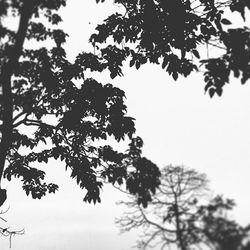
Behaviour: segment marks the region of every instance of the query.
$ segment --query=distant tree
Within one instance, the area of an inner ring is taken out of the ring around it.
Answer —
[[[249,241],[249,237],[250,227],[249,225],[245,227],[240,226],[237,222],[229,218],[228,212],[233,209],[235,205],[234,201],[230,199],[223,199],[222,196],[217,196],[208,203],[208,204],[204,206],[200,206],[195,216],[196,221],[202,223],[198,226],[202,229],[203,239],[211,249],[220,250],[245,250],[248,248],[244,241]]]
[[[163,168],[161,178],[161,184],[146,209],[136,202],[136,198],[130,196],[129,201],[119,202],[127,206],[127,210],[122,217],[116,220],[116,224],[120,227],[122,232],[129,231],[136,228],[140,228],[144,231],[140,238],[141,238],[137,243],[137,247],[140,249],[147,249],[159,245],[163,250],[170,245],[177,245],[179,250],[187,250],[201,241],[201,232],[196,225],[196,217],[198,209],[198,200],[208,194],[207,179],[205,175],[201,174],[194,170],[181,166],[174,166],[170,165]]]
[[[130,67],[134,66],[138,69],[142,65],[148,62],[158,64],[172,76],[176,81],[179,75],[186,77],[191,74],[191,72],[199,70],[201,66],[204,71],[205,89],[211,97],[215,94],[221,96],[224,85],[229,82],[231,74],[240,79],[243,85],[250,77],[250,31],[246,19],[249,15],[250,4],[250,0],[177,0],[173,1],[169,0],[116,0],[113,2],[124,8],[122,13],[115,13],[111,15],[101,24],[96,27],[97,32],[91,36],[90,41],[99,51],[100,56],[96,56],[91,59],[96,63],[89,64],[90,68],[95,69],[99,67],[97,61],[101,65],[108,65],[102,69],[108,68],[111,72],[111,78],[122,74],[122,62],[127,59],[130,60]],[[234,16],[240,14],[242,18],[242,23],[233,22]],[[216,48],[216,53],[210,53],[210,47]]]
[[[139,137],[135,137],[135,128],[133,118],[129,117],[124,102],[125,92],[109,84],[103,85],[92,78],[86,78],[85,69],[91,67],[98,66],[98,62],[93,62],[94,55],[82,52],[76,58],[74,62],[68,61],[63,45],[66,40],[67,34],[62,30],[54,27],[63,20],[58,13],[59,8],[66,5],[66,0],[0,0],[0,128],[0,184],[3,176],[9,180],[14,177],[21,178],[25,192],[35,198],[40,198],[48,192],[54,192],[59,188],[56,184],[44,182],[45,172],[39,169],[39,163],[47,163],[51,157],[64,163],[79,186],[87,191],[83,201],[100,202],[100,189],[105,181],[120,185],[124,182],[127,190],[132,194],[137,194],[140,203],[145,206],[159,184],[160,173],[156,165],[141,155],[142,141]],[[128,137],[131,141],[127,152],[119,153],[104,142],[109,138],[113,138],[118,142]],[[6,190],[0,185],[0,206],[7,199]],[[9,21],[19,24],[17,30],[8,26]],[[102,67],[94,69],[101,71]]]
[[[250,226],[242,227],[235,221],[229,218],[229,212],[235,205],[234,201],[230,199],[223,199],[222,196],[216,196],[212,199],[207,199],[210,194],[207,184],[208,181],[205,175],[199,173],[194,170],[179,166],[175,167],[170,165],[163,169],[161,179],[161,184],[152,199],[147,208],[144,208],[136,202],[136,198],[131,196],[128,201],[123,201],[119,203],[127,206],[127,210],[120,218],[116,219],[116,223],[120,228],[123,233],[137,228],[142,230],[142,234],[137,242],[138,249],[147,249],[158,246],[162,249],[167,249],[174,244],[181,250],[197,250],[201,249],[222,250],[246,250],[249,248]]]

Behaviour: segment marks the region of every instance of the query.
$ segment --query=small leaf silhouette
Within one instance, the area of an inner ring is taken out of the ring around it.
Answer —
[[[198,51],[197,50],[193,50],[192,52],[196,58],[200,59],[200,55]]]
[[[227,20],[229,19],[224,18],[222,20],[221,18],[221,23],[225,25],[231,25],[232,24],[231,21]]]

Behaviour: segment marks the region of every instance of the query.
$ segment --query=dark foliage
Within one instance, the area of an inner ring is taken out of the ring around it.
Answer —
[[[0,153],[0,181],[2,176],[10,180],[14,177],[21,178],[25,192],[35,198],[40,198],[47,193],[53,193],[59,188],[56,184],[44,182],[45,172],[39,167],[39,163],[47,163],[51,157],[65,163],[66,169],[71,171],[71,177],[75,179],[78,185],[87,191],[83,201],[92,202],[100,202],[100,190],[104,182],[120,185],[124,183],[127,190],[133,194],[137,194],[139,198],[138,202],[146,206],[159,183],[160,173],[156,165],[141,155],[142,141],[139,137],[135,137],[135,130],[134,119],[128,116],[126,106],[124,102],[125,93],[111,84],[102,84],[93,79],[83,76],[86,68],[96,71],[102,70],[103,65],[99,64],[94,55],[83,52],[77,56],[74,62],[69,62],[63,48],[67,35],[64,31],[54,27],[62,20],[57,11],[61,6],[65,6],[65,0],[51,0],[23,1],[15,0],[11,1],[2,0],[0,9],[1,21],[9,18],[20,19],[18,31],[14,32],[1,22],[0,28],[0,56],[0,84],[1,88],[0,103],[1,136]],[[124,52],[119,53],[115,48],[110,47],[103,51],[105,59],[117,55],[116,63],[106,65],[113,74],[119,74],[118,66],[125,56]],[[128,150],[123,153],[116,152],[110,145],[105,145],[105,141],[110,138],[114,138],[118,142],[127,138],[131,141]],[[23,47],[25,39],[33,43],[37,41],[37,46]],[[51,46],[49,41],[54,41],[55,47]]]
[[[125,14],[115,13],[108,17],[103,24],[97,26],[97,32],[89,38],[99,55],[83,52],[77,56],[74,62],[68,62],[63,45],[66,41],[67,35],[64,31],[54,27],[62,21],[57,11],[62,6],[66,5],[66,0],[1,0],[0,5],[0,40],[1,69],[0,80],[1,89],[0,104],[1,133],[0,158],[0,180],[3,174],[6,158],[9,164],[3,175],[10,180],[12,176],[21,177],[24,183],[23,188],[35,198],[40,198],[47,192],[54,192],[58,187],[54,184],[47,184],[43,181],[45,173],[33,166],[37,162],[47,162],[49,158],[59,159],[65,162],[67,169],[71,169],[73,177],[81,187],[87,189],[86,201],[100,201],[99,192],[105,178],[111,182],[121,184],[125,181],[127,190],[139,196],[139,201],[145,205],[159,183],[159,172],[154,164],[141,156],[140,148],[134,135],[135,130],[133,119],[127,115],[124,100],[124,92],[110,84],[104,85],[90,78],[85,77],[85,70],[98,71],[109,70],[111,78],[122,75],[122,63],[129,58],[131,66],[138,68],[148,62],[159,64],[176,80],[179,75],[187,76],[202,63],[206,70],[204,74],[206,85],[205,89],[212,96],[216,93],[221,96],[223,87],[229,80],[231,71],[245,83],[249,77],[250,39],[248,27],[230,28],[231,21],[223,15],[226,10],[239,13],[244,21],[246,12],[250,7],[248,1],[198,0],[193,1],[185,0],[168,1],[158,0],[115,0],[114,2],[124,7]],[[124,140],[126,136],[132,140],[129,150],[125,153],[118,153],[109,146],[98,146],[98,141],[104,140],[113,136],[117,141]],[[201,45],[210,45],[225,48],[218,58],[205,58],[201,56]],[[4,25],[4,20],[10,17],[19,21],[19,26],[16,32]],[[44,45],[33,48],[23,48],[24,40],[36,41]],[[138,147],[138,155],[130,154],[131,146]],[[24,132],[26,128],[35,128],[34,136]],[[22,147],[30,149],[29,153],[20,154]],[[54,41],[55,47],[47,46],[46,41]],[[36,147],[46,143],[43,150],[39,152]],[[81,81],[81,86],[75,85],[75,80]],[[107,151],[111,158],[104,158]]]
[[[240,78],[243,85],[249,79],[250,75],[250,32],[249,28],[245,26],[233,28],[230,18],[231,13],[239,13],[245,22],[245,14],[250,8],[249,0],[197,0],[193,1],[187,0],[115,0],[114,2],[124,7],[124,14],[118,13],[113,14],[106,19],[103,23],[97,26],[96,33],[91,36],[90,40],[96,48],[100,50],[101,57],[94,60],[101,62],[104,58],[114,66],[111,69],[111,77],[122,74],[121,69],[122,61],[126,59],[130,60],[130,67],[134,66],[138,69],[144,64],[148,62],[158,64],[172,76],[176,81],[179,75],[186,77],[192,72],[198,70],[202,64],[205,69],[204,78],[206,84],[205,89],[212,98],[215,93],[221,97],[224,84],[229,83],[230,73],[233,73],[235,77]],[[218,49],[214,56],[201,56],[204,52],[206,45],[209,53],[209,47],[214,47]],[[110,54],[109,58],[104,57],[108,50]]]
[[[0,189],[0,208],[6,200],[7,198],[7,191],[4,189]]]
[[[249,241],[249,234],[250,226],[242,227],[234,220],[229,218],[228,212],[233,209],[235,205],[234,201],[230,199],[225,199],[221,196],[217,196],[208,203],[206,206],[200,206],[197,212],[197,218],[201,220],[202,224],[202,231],[203,237],[208,245],[213,245],[215,249],[222,250],[242,250],[246,248],[245,241]]]

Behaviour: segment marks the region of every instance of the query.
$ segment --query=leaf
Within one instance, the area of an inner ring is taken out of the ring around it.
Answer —
[[[207,77],[208,79],[208,81],[206,81],[206,79],[204,80],[208,83],[205,85],[205,92],[207,92],[209,88],[210,89],[212,85],[213,87],[213,83],[211,80],[210,82],[208,76],[206,76],[205,78]]]
[[[135,64],[135,60],[133,58],[130,62],[129,66],[131,67]]]
[[[220,96],[222,95],[223,89],[221,88],[217,88],[216,91],[217,95]]]
[[[173,79],[176,81],[178,78],[178,73],[177,72],[173,72],[172,75]]]
[[[139,61],[136,61],[136,69],[139,69],[141,65]]]
[[[196,50],[192,50],[192,52],[196,58],[200,59],[200,55],[198,51]]]
[[[169,61],[168,58],[168,56],[165,56],[162,64],[162,69],[164,69],[167,65]]]
[[[229,19],[224,18],[222,20],[221,18],[221,23],[225,25],[231,25],[232,24],[231,21],[227,20]]]
[[[212,88],[211,88],[207,91],[209,91],[209,96],[212,98],[214,96],[216,89]]]
[[[111,79],[114,79],[117,75],[118,74],[114,71],[113,70],[110,74]]]

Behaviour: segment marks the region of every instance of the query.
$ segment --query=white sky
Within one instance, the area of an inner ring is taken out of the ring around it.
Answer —
[[[108,77],[108,73],[102,73],[95,77],[103,83],[112,82],[126,91],[128,110],[130,116],[136,117],[137,134],[143,138],[145,144],[144,155],[161,166],[169,164],[182,164],[207,174],[211,182],[211,189],[230,198],[234,198],[237,204],[234,215],[237,220],[244,225],[250,222],[250,202],[248,192],[250,185],[249,179],[250,167],[250,86],[241,86],[237,80],[225,87],[223,97],[210,99],[208,95],[204,95],[204,84],[201,75],[197,74],[186,79],[181,79],[175,82],[161,68],[151,65],[147,65],[138,70],[125,67],[125,76],[111,81]],[[13,239],[12,250],[32,249],[37,250],[61,250],[66,249],[83,250],[97,250],[101,249],[120,250],[130,249],[136,240],[136,232],[125,234],[118,236],[119,230],[114,224],[114,217],[122,214],[122,207],[118,207],[115,202],[126,197],[110,187],[104,188],[102,203],[94,206],[82,202],[83,193],[64,170],[64,166],[55,161],[51,161],[44,168],[49,171],[48,178],[59,184],[59,191],[54,195],[49,195],[41,200],[33,200],[23,192],[19,181],[13,181],[4,185],[8,190],[8,199],[5,206],[10,206],[10,210],[6,216],[11,226],[19,228],[25,227],[26,232],[24,236],[18,236]],[[107,14],[112,13],[115,7],[108,3],[96,5],[94,0],[87,0],[83,1],[71,0],[63,13],[65,22],[64,26],[70,37],[66,47],[72,58],[78,53],[86,49],[86,42],[96,23],[101,21]],[[1,238],[1,249],[8,249],[8,239]]]

